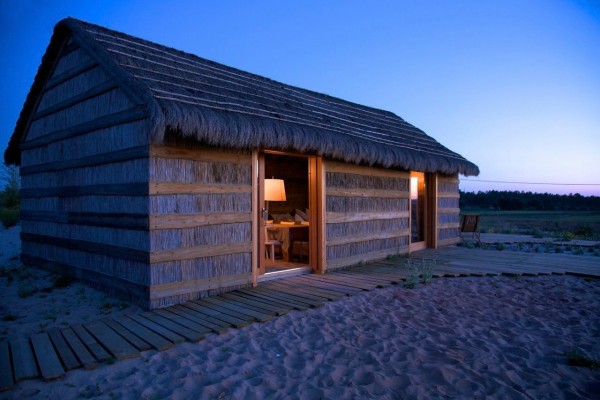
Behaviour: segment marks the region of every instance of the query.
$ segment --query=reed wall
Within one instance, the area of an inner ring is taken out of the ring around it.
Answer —
[[[408,252],[409,240],[409,173],[405,172],[374,168],[328,161],[324,163],[326,192],[325,203],[326,269],[331,270],[383,258],[389,255]]]
[[[150,307],[160,307],[251,285],[252,247],[252,197],[251,154],[212,150],[163,146],[152,146],[150,150],[150,249]]]
[[[457,175],[448,176],[446,175],[438,175],[438,181],[437,185],[438,189],[437,198],[437,242],[438,246],[444,246],[458,243],[460,238],[459,231],[460,224],[459,217],[460,212],[459,205],[459,183]]]
[[[64,47],[54,71],[46,82],[21,146],[22,204],[22,260],[75,277],[148,306],[148,287],[151,282],[149,264],[150,259],[149,210],[148,192],[149,170],[148,130],[143,108],[131,101],[85,52],[73,43]]]

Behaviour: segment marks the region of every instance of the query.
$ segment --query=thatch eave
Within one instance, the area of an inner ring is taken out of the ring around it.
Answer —
[[[289,151],[319,155],[328,158],[350,163],[403,170],[413,170],[450,175],[458,173],[468,176],[479,175],[479,170],[477,166],[454,152],[452,157],[439,154],[429,154],[420,151],[404,149],[396,146],[380,145],[371,141],[348,136],[337,132],[275,120],[271,121],[264,118],[236,113],[211,110],[179,104],[170,103],[165,106],[159,118],[165,118],[164,123],[168,130],[176,131],[180,136],[216,147],[244,150],[263,149]],[[154,144],[163,144],[165,139],[164,130],[160,136],[152,138]]]

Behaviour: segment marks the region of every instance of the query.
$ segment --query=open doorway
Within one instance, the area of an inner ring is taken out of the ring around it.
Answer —
[[[411,172],[410,181],[410,223],[411,227],[410,246],[411,251],[421,250],[427,247],[427,206],[428,208],[427,200],[425,178],[425,174],[420,172]]]
[[[310,272],[315,261],[314,252],[316,247],[314,231],[317,219],[313,216],[315,210],[311,210],[314,195],[315,177],[311,175],[311,167],[313,163],[311,157],[297,156],[286,154],[265,152],[260,159],[264,170],[260,191],[262,196],[259,205],[261,209],[260,224],[261,249],[259,271],[259,275],[269,276],[282,275],[288,272],[299,271]]]

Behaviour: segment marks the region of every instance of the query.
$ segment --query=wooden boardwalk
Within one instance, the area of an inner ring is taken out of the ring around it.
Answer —
[[[264,322],[291,311],[320,307],[328,301],[335,301],[358,293],[401,283],[406,278],[405,259],[397,258],[321,275],[305,275],[261,283],[258,287],[238,290],[225,294],[139,314],[107,318],[84,324],[75,324],[65,329],[54,329],[25,338],[0,342],[0,390],[7,390],[20,381],[38,378],[49,380],[61,378],[67,371],[79,368],[92,369],[104,363],[136,357],[143,351],[152,349],[164,350],[184,341],[197,342],[210,332],[219,333],[231,328],[240,328],[255,322]],[[494,251],[450,247],[437,250],[427,250],[411,254],[412,259],[436,260],[433,277],[518,275],[526,276],[568,274],[600,277],[600,257]]]

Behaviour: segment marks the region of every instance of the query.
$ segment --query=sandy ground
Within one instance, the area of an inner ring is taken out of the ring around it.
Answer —
[[[23,267],[18,258],[20,250],[20,226],[8,229],[0,228],[0,340],[29,336],[35,333],[54,327],[64,328],[76,322],[83,323],[97,319],[102,316],[136,312],[141,312],[141,308],[114,298],[80,283],[67,281],[58,281],[56,276],[47,272],[33,268]]]
[[[291,313],[268,322],[209,336],[197,344],[184,343],[164,352],[143,352],[140,358],[103,366],[93,371],[78,370],[69,372],[63,380],[51,382],[27,381],[0,395],[0,399],[65,399],[86,398],[121,399],[251,399],[255,398],[342,399],[449,399],[552,399],[597,398],[600,391],[600,371],[568,365],[565,352],[575,349],[593,359],[600,360],[600,281],[567,276],[528,278],[503,277],[438,279],[414,289],[395,287],[368,292],[340,301],[329,303],[320,309]],[[61,293],[58,289],[48,294]]]

